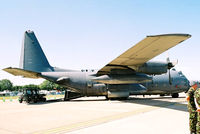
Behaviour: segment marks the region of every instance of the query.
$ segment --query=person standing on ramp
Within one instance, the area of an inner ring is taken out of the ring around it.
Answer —
[[[187,98],[186,98],[188,102],[188,105],[187,105],[189,113],[189,119],[190,133],[192,134],[196,134],[197,117],[197,108],[195,104],[195,100],[194,95],[197,88],[197,83],[193,83],[195,84],[192,84],[191,88],[188,90],[187,94]]]

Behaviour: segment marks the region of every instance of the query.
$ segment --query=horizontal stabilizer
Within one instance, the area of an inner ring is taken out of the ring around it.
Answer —
[[[18,68],[15,68],[9,67],[2,70],[4,70],[5,71],[16,76],[21,76],[29,78],[36,78],[34,79],[38,78],[42,78],[40,76],[40,73],[29,71]]]

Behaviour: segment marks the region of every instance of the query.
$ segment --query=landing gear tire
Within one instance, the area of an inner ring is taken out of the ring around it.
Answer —
[[[45,102],[46,102],[46,98],[42,98],[42,101]]]
[[[70,101],[70,99],[66,98],[64,98],[64,101]]]
[[[23,100],[21,99],[20,98],[19,103],[22,103]]]
[[[108,98],[108,96],[104,96],[106,97],[106,100],[126,100],[130,97],[120,97],[112,98]]]
[[[173,99],[174,98],[178,98],[179,96],[179,94],[177,93],[175,93],[171,95]]]
[[[129,98],[127,97],[123,97],[119,98],[119,100],[127,100]]]
[[[27,99],[24,101],[28,104],[30,104],[30,100],[28,99]]]

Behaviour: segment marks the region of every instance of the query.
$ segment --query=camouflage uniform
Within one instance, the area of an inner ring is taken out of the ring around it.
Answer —
[[[197,109],[195,103],[194,97],[195,89],[192,87],[188,90],[187,95],[189,99],[188,100],[188,106],[189,116],[189,120],[190,132],[195,134],[196,132],[197,117],[197,113],[196,111]]]
[[[200,134],[200,88],[196,89],[194,96],[195,94],[195,101],[197,109],[197,119],[196,130],[196,134]]]

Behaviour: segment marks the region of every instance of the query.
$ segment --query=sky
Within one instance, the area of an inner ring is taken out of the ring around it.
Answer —
[[[27,79],[10,75],[2,70],[3,68],[10,67],[18,67],[19,65],[20,54],[23,35],[26,30],[33,30],[35,33],[48,59],[49,63],[53,66],[69,69],[99,69],[108,63],[128,49],[143,39],[148,35],[152,35],[172,33],[183,33],[192,34],[191,38],[178,45],[153,59],[153,60],[164,61],[169,56],[172,61],[178,60],[178,64],[176,65],[176,69],[182,71],[189,80],[200,80],[200,64],[199,60],[200,54],[200,47],[199,43],[200,35],[200,19],[199,15],[200,11],[200,0],[195,0],[191,1],[185,0],[170,0],[166,1],[156,0],[55,0],[57,1],[49,0],[19,0],[7,0],[5,1],[1,1],[0,8],[0,79],[10,79],[14,85],[35,84],[39,84],[44,80],[40,79]]]

